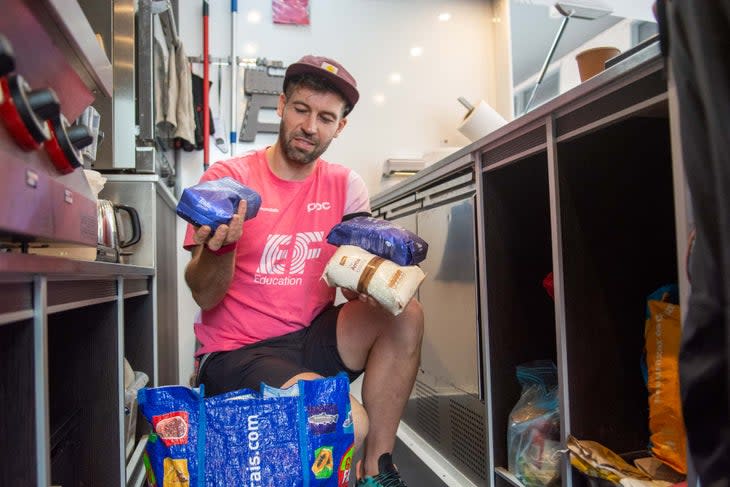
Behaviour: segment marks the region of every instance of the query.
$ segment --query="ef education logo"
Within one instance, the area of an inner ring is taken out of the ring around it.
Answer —
[[[260,284],[287,285],[301,285],[302,277],[295,277],[304,273],[306,261],[318,258],[321,252],[320,244],[324,241],[324,232],[317,231],[315,232],[302,232],[294,235],[278,234],[272,234],[267,237],[267,242],[254,277],[254,282]]]
[[[307,212],[327,210],[331,209],[331,205],[330,202],[313,202],[307,204]]]

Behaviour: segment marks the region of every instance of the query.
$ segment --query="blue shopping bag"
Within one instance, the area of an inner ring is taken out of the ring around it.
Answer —
[[[324,486],[348,486],[353,449],[354,433],[349,398],[349,382],[345,373],[335,377],[300,382],[287,389],[277,389],[262,385],[261,392],[245,389],[207,398],[203,397],[203,388],[193,389],[181,385],[140,389],[138,396],[140,410],[153,429],[147,444],[145,461],[150,485],[157,486],[285,487]]]

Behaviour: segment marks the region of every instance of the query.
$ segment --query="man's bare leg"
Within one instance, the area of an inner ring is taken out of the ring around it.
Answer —
[[[369,428],[366,440],[363,461],[365,475],[375,475],[379,472],[377,462],[381,454],[393,452],[397,428],[414,384],[420,360],[420,354],[423,335],[423,315],[420,303],[413,299],[403,312],[397,316],[392,315],[384,309],[358,300],[354,300],[347,303],[340,312],[337,324],[337,339],[339,352],[346,366],[353,370],[365,370],[362,391],[363,404],[369,420]]]

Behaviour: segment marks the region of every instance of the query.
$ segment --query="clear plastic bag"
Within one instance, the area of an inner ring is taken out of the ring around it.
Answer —
[[[536,361],[517,366],[517,378],[522,387],[521,396],[509,415],[508,440],[508,468],[527,487],[535,487],[553,485],[559,482],[560,454],[560,427],[558,403],[557,371],[555,365],[549,361]]]

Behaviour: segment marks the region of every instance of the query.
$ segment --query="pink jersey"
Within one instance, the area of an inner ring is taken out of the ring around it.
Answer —
[[[202,312],[200,322],[195,322],[195,333],[202,346],[196,354],[232,350],[251,343],[296,331],[307,326],[334,298],[334,289],[328,287],[321,278],[325,265],[337,249],[325,241],[331,228],[342,220],[343,215],[370,210],[367,191],[361,178],[348,168],[319,159],[313,173],[303,181],[289,181],[279,178],[270,170],[264,149],[212,165],[202,176],[201,182],[229,176],[258,192],[263,199],[257,217],[243,223],[243,235],[237,244],[234,278],[223,300],[211,310]],[[185,248],[192,248],[194,228],[189,224],[184,243]]]

